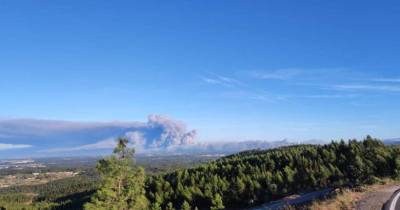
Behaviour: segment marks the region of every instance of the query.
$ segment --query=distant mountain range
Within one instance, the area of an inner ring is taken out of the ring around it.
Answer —
[[[389,139],[383,140],[384,144],[389,145],[395,145],[400,144],[400,138],[392,138],[394,139]]]

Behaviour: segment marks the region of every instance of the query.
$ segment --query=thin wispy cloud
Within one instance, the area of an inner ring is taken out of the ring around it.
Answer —
[[[305,99],[331,99],[354,98],[359,96],[355,94],[325,93],[305,95],[300,94],[296,95],[290,92],[279,92],[269,91],[260,86],[259,82],[258,85],[256,80],[286,80],[290,83],[285,82],[280,85],[287,87],[281,89],[289,90],[295,86],[301,88],[311,89],[320,91],[327,90],[327,85],[320,80],[334,77],[339,80],[341,76],[344,78],[346,77],[348,82],[348,73],[340,74],[344,70],[339,68],[327,69],[329,68],[321,69],[313,69],[289,68],[285,69],[281,69],[270,71],[262,71],[242,72],[242,76],[246,78],[247,83],[246,84],[238,80],[228,76],[222,76],[214,74],[211,76],[203,76],[202,79],[206,84],[218,85],[226,87],[234,88],[228,91],[222,91],[221,95],[226,98],[254,101],[271,102],[293,100],[302,98]],[[346,88],[337,86],[335,89]],[[264,87],[265,83],[261,85]],[[330,90],[332,85],[330,85]]]
[[[227,76],[223,76],[215,74],[212,74],[212,76],[205,77],[204,75],[201,79],[206,83],[214,85],[218,85],[229,88],[229,90],[224,90],[219,93],[224,97],[230,99],[245,100],[255,101],[268,102],[272,102],[281,99],[278,97],[276,97],[268,93],[267,91],[259,89],[232,77]]]
[[[270,71],[254,71],[249,74],[254,78],[258,79],[271,80],[284,80],[291,79],[302,74],[303,72],[304,71],[300,69],[291,68],[287,69],[281,69]]]
[[[283,98],[281,97],[272,95],[262,91],[246,90],[236,90],[238,91],[233,91],[223,92],[222,95],[223,97],[232,99],[243,100],[257,101],[264,102],[274,102],[279,100],[283,100]]]
[[[267,71],[256,71],[238,72],[246,81],[245,86],[243,82],[228,76],[222,76],[214,74],[206,77],[202,77],[203,81],[209,84],[218,85],[231,88],[228,90],[221,90],[221,95],[226,98],[251,101],[272,102],[294,101],[298,99],[323,100],[325,99],[336,100],[355,99],[370,96],[370,92],[400,92],[400,85],[395,85],[400,82],[400,78],[390,78],[373,75],[360,71],[343,68],[316,68],[312,69],[298,68],[284,68],[280,69]],[[279,82],[268,82],[274,80],[283,82]]]
[[[32,147],[32,145],[22,144],[8,144],[0,143],[0,151],[5,150],[20,149],[28,148]]]
[[[219,85],[227,87],[234,87],[243,86],[243,83],[240,81],[236,79],[230,77],[213,74],[208,76],[203,76],[201,77],[202,81],[208,84]]]
[[[310,95],[302,96],[303,98],[318,99],[331,99],[348,98],[354,98],[358,96],[359,95],[353,94],[318,94],[316,95]]]
[[[334,89],[339,90],[350,90],[357,91],[355,90],[362,91],[379,91],[396,92],[400,92],[400,86],[381,85],[367,85],[349,84],[346,84],[342,85],[337,85],[333,86]]]
[[[394,83],[400,83],[400,78],[377,78],[375,79],[370,80],[372,81],[379,82]]]

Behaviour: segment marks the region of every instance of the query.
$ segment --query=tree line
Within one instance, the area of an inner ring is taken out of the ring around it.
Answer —
[[[380,141],[369,136],[362,142],[354,140],[335,142],[325,145],[298,145],[263,151],[259,150],[248,151],[226,157],[209,163],[196,168],[180,170],[173,173],[148,178],[146,185],[147,196],[154,209],[234,209],[247,207],[275,200],[291,194],[307,192],[330,187],[354,186],[373,183],[383,177],[398,177],[400,173],[400,151],[398,147],[387,147]]]

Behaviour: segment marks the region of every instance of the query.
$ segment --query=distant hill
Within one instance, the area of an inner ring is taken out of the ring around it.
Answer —
[[[384,144],[389,145],[395,145],[400,144],[400,138],[392,138],[394,139],[389,139],[383,140]]]

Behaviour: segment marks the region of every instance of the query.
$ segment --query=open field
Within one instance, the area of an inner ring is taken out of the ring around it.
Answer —
[[[80,173],[76,172],[69,171],[65,171],[63,172],[51,172],[41,173],[23,174],[9,175],[1,177],[0,178],[0,188],[12,187],[13,186],[32,185],[36,185],[48,183],[48,182],[66,178],[75,176]]]

